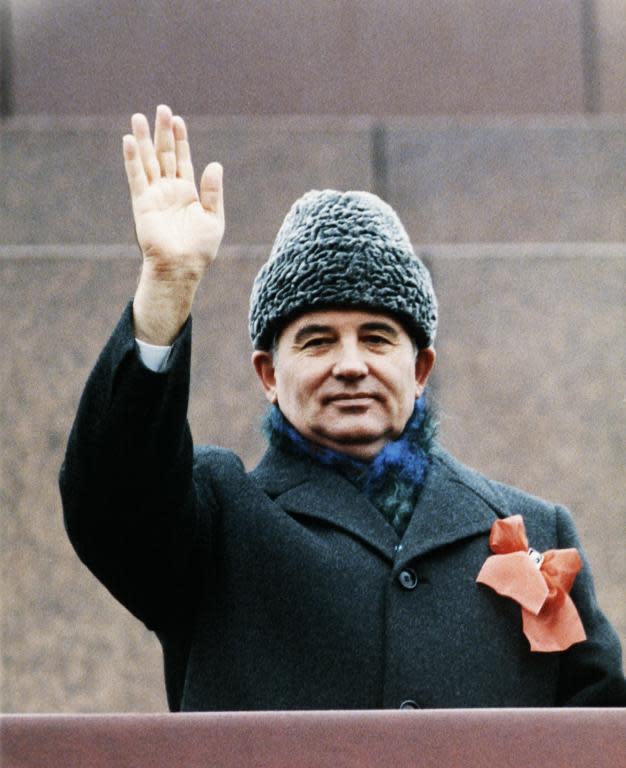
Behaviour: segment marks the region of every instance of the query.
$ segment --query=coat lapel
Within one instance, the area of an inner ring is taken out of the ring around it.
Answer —
[[[378,510],[346,479],[334,471],[309,459],[296,457],[270,447],[251,477],[284,510],[291,515],[322,520],[357,537],[399,567],[411,560],[433,550],[468,537],[488,532],[497,517],[505,517],[509,514],[502,496],[482,476],[460,464],[439,447],[434,450],[432,464],[409,525],[402,540],[402,546],[396,555],[397,535]]]
[[[351,534],[360,539],[389,560],[393,559],[395,546],[398,542],[398,536],[381,514],[358,489],[340,474],[309,459],[296,457],[270,447],[259,465],[250,475],[280,507],[293,516],[309,517],[324,521]]]
[[[402,551],[396,562],[400,566],[410,560],[440,547],[451,544],[464,538],[488,532],[496,518],[507,516],[506,505],[499,493],[481,476],[461,465],[440,448],[436,448],[433,453],[433,462],[407,530],[402,541]]]

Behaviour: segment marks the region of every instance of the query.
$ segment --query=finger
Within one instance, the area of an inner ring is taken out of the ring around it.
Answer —
[[[223,188],[223,169],[220,163],[214,162],[206,166],[201,178],[200,187],[200,200],[204,209],[217,214],[220,218],[224,219]]]
[[[150,183],[160,178],[160,168],[157,160],[155,150],[151,138],[149,125],[147,119],[143,114],[137,113],[132,116],[131,122],[133,133],[138,145],[140,156],[148,182]]]
[[[170,178],[176,178],[176,162],[175,143],[173,131],[173,118],[171,110],[167,105],[158,105],[156,114],[154,142],[157,160],[163,176]]]
[[[177,171],[177,176],[193,183],[194,181],[194,175],[185,122],[180,116],[173,117],[173,130],[175,142],[175,147]]]
[[[132,135],[125,135],[123,138],[123,149],[124,163],[131,196],[133,198],[139,196],[148,186],[148,181],[140,155],[138,144],[136,138]]]

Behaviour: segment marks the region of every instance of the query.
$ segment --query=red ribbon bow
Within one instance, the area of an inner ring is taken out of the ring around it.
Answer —
[[[569,594],[577,574],[582,569],[582,561],[576,549],[548,550],[542,555],[529,548],[522,516],[517,515],[504,519],[498,519],[492,526],[489,542],[490,548],[495,554],[487,558],[476,580],[490,587],[500,594],[512,598],[522,606],[523,631],[530,642],[531,651],[551,652],[565,650],[574,644],[586,640],[586,634],[577,610]]]

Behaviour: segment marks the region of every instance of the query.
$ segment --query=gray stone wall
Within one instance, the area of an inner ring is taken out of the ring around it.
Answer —
[[[2,0],[12,13],[11,39],[5,34],[5,60],[11,63],[11,98],[16,114],[106,114],[148,110],[163,100],[185,114],[428,114],[624,112],[625,106],[626,27],[623,0],[361,0],[357,3],[332,0],[231,0],[227,2],[190,0]]]
[[[267,0],[222,3],[145,1],[114,0],[106,4],[73,1],[60,4],[40,1],[14,4],[16,51],[15,99],[18,112],[77,113],[123,112],[152,102],[156,88],[179,106],[202,113],[308,113],[452,112],[473,110],[480,101],[484,111],[578,111],[583,103],[579,9],[576,3],[525,1],[525,23],[520,23],[519,4],[510,0],[466,0],[459,14],[459,2],[363,2],[356,4],[320,0],[314,3]]]
[[[443,243],[545,241],[626,242],[626,115],[600,116],[388,118],[256,117],[206,117],[188,121],[197,174],[211,159],[224,164],[227,219],[225,242],[233,245],[271,243],[291,202],[310,188],[369,189],[385,197],[398,211],[415,243]],[[3,183],[0,187],[0,244],[114,244],[134,242],[121,154],[121,135],[128,130],[129,118],[90,118],[17,117],[4,122],[0,131]]]

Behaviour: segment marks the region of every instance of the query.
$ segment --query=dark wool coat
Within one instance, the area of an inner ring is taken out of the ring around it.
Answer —
[[[568,511],[487,479],[459,464],[440,448],[434,451],[432,467],[407,531],[401,541],[376,508],[345,478],[314,462],[270,449],[256,470],[248,474],[235,454],[212,446],[194,451],[186,419],[189,379],[190,323],[175,344],[171,370],[161,375],[146,370],[136,355],[129,307],[87,382],[69,442],[60,478],[67,530],[79,556],[108,589],[158,636],[164,649],[166,683],[171,710],[208,710],[394,708],[406,704],[427,708],[626,704],[618,638],[596,604],[588,563],[578,576],[572,592],[589,638],[564,653],[532,653],[522,632],[520,606],[474,581],[489,553],[488,534],[496,518],[522,513],[531,545],[537,550],[580,546]]]

